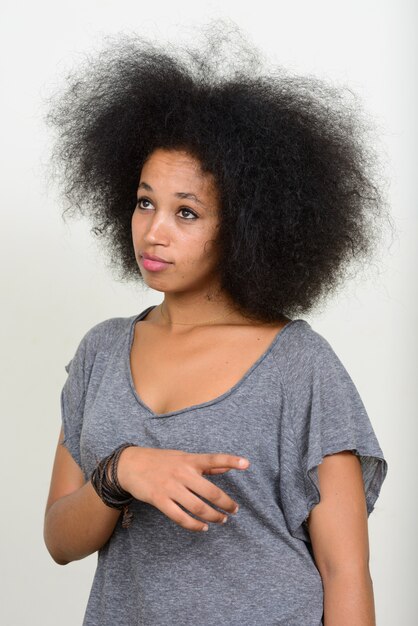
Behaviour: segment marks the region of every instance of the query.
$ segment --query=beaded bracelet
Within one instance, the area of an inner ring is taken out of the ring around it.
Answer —
[[[127,528],[132,524],[133,514],[129,510],[129,506],[134,499],[132,495],[121,487],[117,477],[117,468],[120,456],[123,450],[136,444],[124,443],[118,447],[109,455],[102,459],[92,473],[90,480],[96,492],[103,502],[108,506],[123,511],[122,524],[122,528]]]

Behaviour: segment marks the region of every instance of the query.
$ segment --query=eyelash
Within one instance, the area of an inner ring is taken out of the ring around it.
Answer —
[[[178,210],[180,211],[186,211],[190,213],[195,217],[191,218],[186,218],[182,217],[181,219],[185,221],[192,221],[196,219],[198,219],[198,217],[196,213],[190,209],[186,207],[183,207]],[[136,207],[141,210],[148,210],[140,206],[140,203],[144,201],[149,203],[152,204],[152,203],[149,199],[144,197],[141,197],[137,199]]]

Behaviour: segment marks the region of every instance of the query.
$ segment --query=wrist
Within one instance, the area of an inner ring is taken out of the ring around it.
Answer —
[[[122,526],[127,528],[130,524],[132,519],[132,514],[129,513],[128,508],[133,499],[131,493],[124,489],[119,481],[118,472],[118,465],[123,452],[127,449],[133,447],[134,444],[128,443],[124,443],[119,446],[110,454],[101,460],[91,474],[90,480],[96,492],[101,499],[108,507],[123,510],[123,515]]]
[[[124,449],[120,454],[118,463],[117,468],[117,479],[121,488],[125,491],[129,493],[131,492],[131,487],[129,482],[129,478],[131,474],[132,461],[135,455],[136,446],[132,444]]]

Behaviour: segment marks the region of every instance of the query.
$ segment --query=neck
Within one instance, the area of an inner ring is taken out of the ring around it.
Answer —
[[[169,326],[174,325],[195,326],[228,323],[233,323],[243,319],[236,306],[230,299],[205,300],[197,299],[193,301],[183,302],[174,301],[166,296],[159,308],[162,323]]]

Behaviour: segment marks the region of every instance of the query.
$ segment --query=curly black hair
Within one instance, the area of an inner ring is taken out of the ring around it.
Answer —
[[[117,269],[119,279],[142,281],[132,245],[131,224],[140,172],[145,160],[156,148],[183,149],[199,160],[203,171],[213,173],[220,196],[220,224],[218,232],[220,284],[247,318],[270,323],[308,312],[341,284],[353,263],[368,265],[385,225],[391,221],[381,185],[373,178],[379,173],[377,152],[366,138],[372,127],[362,111],[356,94],[313,76],[296,76],[278,65],[265,69],[259,51],[244,38],[238,28],[225,27],[218,22],[199,34],[199,48],[162,46],[135,35],[121,35],[108,39],[105,46],[67,77],[65,89],[53,103],[47,118],[57,133],[53,158],[64,181],[64,194],[68,202],[64,213],[87,215],[93,223],[92,231],[104,243],[113,269]]]

